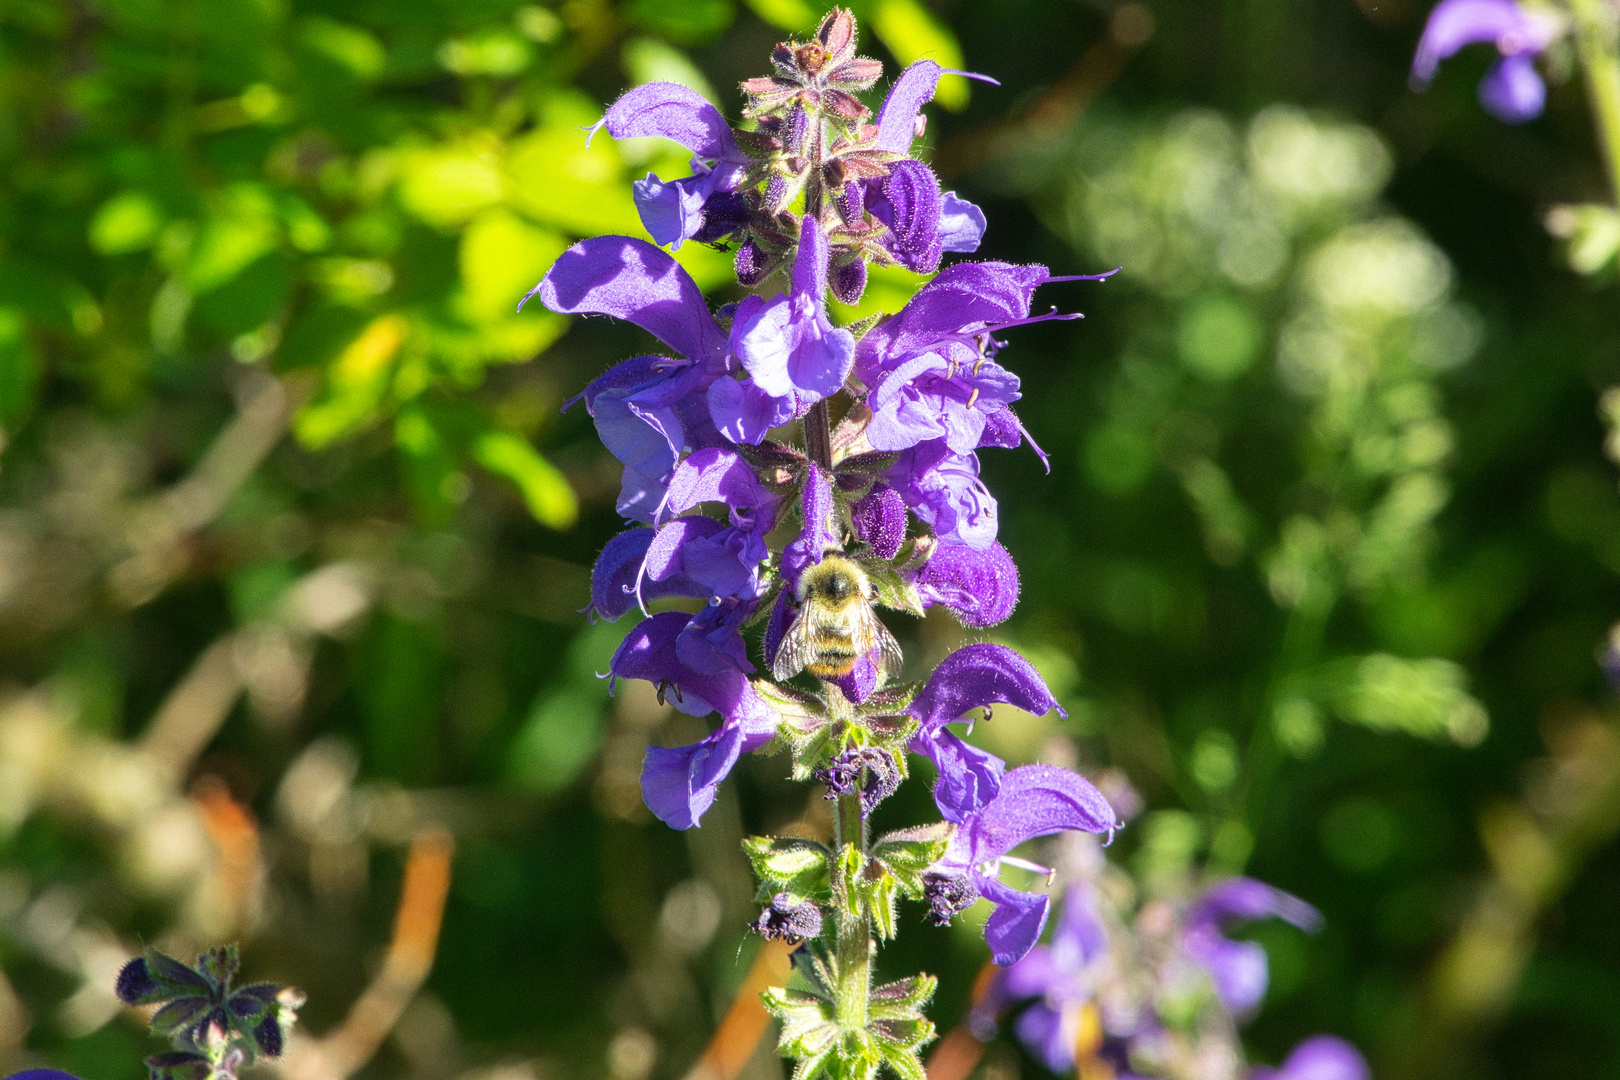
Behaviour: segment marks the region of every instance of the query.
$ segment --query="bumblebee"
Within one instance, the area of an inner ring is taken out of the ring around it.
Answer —
[[[848,675],[858,660],[876,648],[880,650],[879,674],[898,674],[903,661],[898,644],[872,608],[872,583],[859,565],[842,555],[829,554],[801,574],[794,593],[800,612],[781,640],[771,666],[774,677],[783,681],[806,669],[819,678],[830,679]]]

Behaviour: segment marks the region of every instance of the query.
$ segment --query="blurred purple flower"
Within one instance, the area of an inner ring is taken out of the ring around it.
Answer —
[[[1252,1068],[1249,1074],[1250,1080],[1370,1080],[1371,1072],[1365,1059],[1357,1049],[1347,1041],[1332,1036],[1320,1035],[1304,1040],[1289,1055],[1280,1068],[1274,1069],[1263,1066]]]
[[[1119,824],[1105,798],[1084,777],[1053,765],[1029,765],[1006,772],[994,799],[968,816],[958,827],[944,856],[924,875],[925,893],[935,922],[941,925],[981,896],[996,905],[985,926],[985,937],[995,962],[1005,967],[1024,957],[1038,940],[1047,918],[1051,900],[1044,894],[1028,894],[1004,884],[997,878],[1001,861],[1015,848],[1029,839],[1063,831],[1112,832]]]
[[[1546,86],[1534,66],[1534,57],[1546,49],[1559,35],[1562,29],[1557,17],[1547,12],[1528,10],[1512,0],[1443,0],[1432,10],[1414,57],[1411,76],[1415,88],[1422,89],[1432,80],[1440,63],[1471,43],[1493,43],[1500,55],[1479,84],[1479,99],[1486,110],[1506,123],[1519,124],[1539,116],[1545,106]]]
[[[1304,930],[1315,932],[1323,921],[1315,908],[1290,894],[1253,879],[1240,877],[1221,882],[1204,891],[1188,912],[1181,937],[1181,949],[1208,971],[1218,997],[1230,1012],[1242,1014],[1257,1006],[1264,996],[1269,980],[1267,953],[1259,943],[1228,939],[1222,931],[1231,923],[1277,916]]]
[[[1050,945],[1036,945],[1025,956],[999,974],[988,995],[987,1005],[993,1012],[1030,998],[1038,999],[1018,1016],[1013,1028],[1021,1042],[1052,1071],[1061,1075],[1074,1069],[1081,1006],[1091,999],[1094,989],[1090,967],[1108,951],[1107,933],[1097,914],[1095,897],[1088,885],[1074,885],[1065,893],[1062,913]]]

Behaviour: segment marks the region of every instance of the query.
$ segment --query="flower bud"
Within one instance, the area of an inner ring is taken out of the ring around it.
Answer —
[[[882,559],[891,559],[897,554],[905,538],[907,527],[907,514],[903,499],[895,490],[880,482],[874,485],[869,493],[851,506],[851,518],[856,537],[871,546],[873,554]]]
[[[981,628],[996,625],[1010,616],[1018,601],[1019,579],[1016,566],[1003,546],[998,541],[982,551],[963,544],[941,543],[913,579],[926,604],[943,603],[966,627]]]
[[[829,283],[832,293],[839,302],[851,305],[858,303],[865,290],[868,275],[865,263],[858,258],[854,261],[833,267],[829,275]]]
[[[736,252],[734,264],[737,279],[742,286],[749,288],[759,285],[769,274],[773,268],[773,261],[759,245],[750,239],[741,244]]]
[[[795,900],[789,893],[778,893],[772,899],[771,906],[765,909],[752,925],[753,929],[767,940],[796,939],[806,939],[818,937],[822,929],[822,916],[820,911],[812,902]]]

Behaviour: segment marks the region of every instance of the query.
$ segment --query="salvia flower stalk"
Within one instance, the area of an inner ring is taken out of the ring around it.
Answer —
[[[1024,841],[1070,830],[1109,835],[1120,823],[1105,797],[1078,773],[1042,764],[1013,769],[949,727],[1001,702],[1040,714],[1060,707],[1036,669],[1007,646],[976,643],[955,651],[925,677],[906,682],[902,652],[877,608],[917,615],[941,605],[973,629],[1004,621],[1018,600],[1018,568],[998,540],[998,504],[978,475],[980,449],[1034,444],[1015,412],[1020,380],[999,362],[1000,334],[1023,323],[1078,315],[1032,314],[1035,290],[1058,279],[1043,267],[941,260],[977,248],[986,223],[978,208],[941,187],[930,167],[911,155],[942,68],[925,59],[901,72],[875,115],[858,95],[876,85],[882,65],[858,54],[854,17],[835,8],[810,39],[775,46],[770,75],[745,82],[744,125],[730,126],[716,108],[686,87],[654,82],[624,94],[597,125],[614,138],[663,136],[693,153],[690,176],[637,181],[633,197],[656,244],[706,243],[734,252],[737,282],[754,293],[713,313],[694,282],[662,247],[622,235],[588,239],[567,250],[530,294],[554,312],[610,315],[647,329],[668,351],[624,360],[579,395],[606,446],[625,466],[617,509],[632,526],[607,544],[593,570],[591,611],[604,619],[641,614],[611,661],[611,677],[648,680],[676,710],[718,719],[710,735],[685,747],[649,749],[641,776],[645,804],[672,828],[697,827],[742,753],[786,750],[795,779],[819,782],[836,805],[830,842],[756,836],[744,845],[761,883],[758,934],[795,942],[795,984],[766,993],[797,1079],[871,1077],[884,1064],[908,1080],[922,1080],[920,1052],[935,1030],[922,1013],[936,984],[925,974],[875,986],[871,967],[878,942],[896,935],[898,900],[920,901],[942,923],[981,897],[994,905],[984,932],[996,962],[1010,965],[1030,953],[1048,919],[1049,898],[1002,880]],[[857,302],[873,265],[936,274],[900,311],[840,327],[829,317],[828,298]],[[868,817],[909,775],[911,754],[932,762],[940,822],[873,836]],[[647,614],[651,602],[684,597],[683,609]],[[761,623],[762,650],[755,654],[743,632]]]

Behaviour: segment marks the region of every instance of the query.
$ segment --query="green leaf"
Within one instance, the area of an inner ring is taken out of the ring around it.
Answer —
[[[756,876],[770,892],[786,891],[805,898],[818,899],[829,895],[829,861],[832,853],[824,845],[808,839],[777,837],[749,837],[742,842]]]
[[[821,996],[773,986],[762,993],[761,998],[766,1009],[783,1023],[778,1045],[782,1054],[798,1059],[822,1057],[835,1045],[839,1030],[834,1018],[836,1013],[834,1004]]]
[[[518,487],[531,514],[544,525],[559,530],[570,528],[578,518],[578,500],[564,475],[525,440],[509,432],[491,429],[479,436],[473,446],[473,457],[485,468],[514,482]]]
[[[904,611],[919,618],[923,617],[925,613],[920,593],[915,585],[905,580],[898,571],[887,565],[869,566],[867,568],[868,575],[877,593],[876,604],[889,608]]]
[[[914,899],[922,895],[922,873],[943,856],[949,844],[953,827],[943,822],[934,825],[892,832],[880,838],[873,848],[873,860],[882,864],[888,872],[894,876],[905,895]]]
[[[920,1058],[915,1049],[892,1042],[879,1034],[879,1046],[885,1062],[903,1080],[926,1080],[926,1073]],[[917,1045],[922,1045],[933,1038],[932,1025],[930,1024],[926,1035],[918,1041]],[[873,1025],[875,1032],[880,1024],[889,1022],[880,1022]]]
[[[896,932],[897,910],[897,896],[900,886],[896,876],[889,872],[880,863],[872,862],[867,868],[861,887],[861,891],[874,928],[882,940],[892,939]]]
[[[928,974],[921,974],[880,985],[871,991],[869,1002],[870,1016],[879,1019],[911,1019],[923,1017],[922,1011],[932,998],[937,986],[937,978]]]

